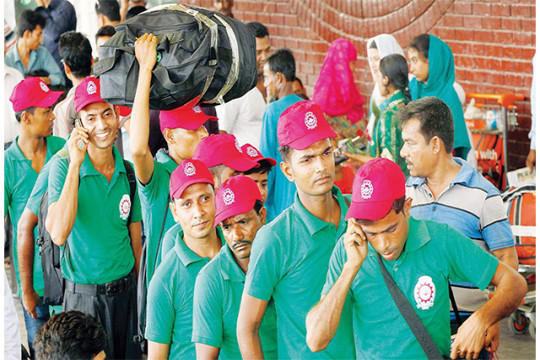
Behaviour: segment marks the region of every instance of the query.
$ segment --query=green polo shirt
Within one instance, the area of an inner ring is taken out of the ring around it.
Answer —
[[[139,182],[139,193],[142,209],[143,221],[147,244],[147,284],[149,284],[154,272],[163,257],[158,253],[159,238],[162,226],[163,227],[162,240],[167,230],[174,226],[175,222],[169,208],[169,187],[170,175],[178,165],[175,161],[170,158],[165,151],[161,150],[156,155],[156,160],[154,160],[154,170],[150,181],[145,185]],[[164,226],[163,224],[164,216],[166,216]]]
[[[156,271],[149,285],[147,304],[147,322],[145,336],[149,341],[164,344],[170,344],[169,359],[196,359],[195,345],[191,342],[193,313],[193,295],[197,274],[211,259],[207,257],[203,258],[189,249],[183,240],[183,231],[179,230],[174,236],[175,244],[173,249],[165,257]],[[226,244],[222,235],[218,232],[221,243]],[[170,232],[166,236],[173,236]]]
[[[239,349],[236,332],[236,327],[245,279],[245,275],[234,259],[229,247],[225,244],[216,257],[205,266],[199,273],[196,280],[193,304],[193,329],[192,342],[220,348],[219,359],[241,359],[242,357]],[[272,301],[268,306],[259,330],[264,355],[265,359],[277,359],[277,329],[275,308]]]
[[[411,217],[409,221],[409,230],[404,251],[396,261],[383,261],[397,285],[411,304],[442,354],[450,355],[450,322],[448,280],[459,282],[472,282],[483,290],[489,285],[498,265],[498,260],[461,233],[448,225],[426,220],[417,220]],[[369,244],[367,257],[353,282],[350,292],[352,297],[355,340],[358,358],[363,359],[414,359],[425,358],[425,354],[412,332],[397,308],[385,283],[373,247]],[[341,273],[346,259],[346,252],[341,238],[333,253],[327,278],[322,294],[327,294]],[[383,346],[380,339],[384,339]]]
[[[68,251],[62,251],[61,266],[63,275],[68,281],[84,284],[101,284],[113,281],[126,275],[134,268],[134,257],[128,230],[128,217],[131,211],[131,218],[132,224],[141,221],[141,208],[137,191],[132,205],[130,197],[130,188],[122,157],[117,149],[113,146],[113,153],[115,161],[115,167],[111,181],[96,170],[87,154],[80,168],[77,213],[74,225],[70,234],[67,239]],[[60,197],[68,171],[68,162],[66,158],[60,158],[52,165],[49,176],[49,204],[56,202]]]
[[[18,136],[4,154],[4,216],[9,212],[12,225],[12,235],[14,258],[13,259],[18,287],[18,296],[22,296],[21,295],[17,250],[17,225],[38,177],[38,173],[31,167],[31,161],[25,157],[18,145]],[[43,296],[44,282],[40,255],[39,254],[39,246],[35,243],[34,258],[33,281],[34,288],[39,296]],[[48,136],[46,140],[47,147],[46,152],[46,163],[52,158],[54,154],[64,146],[65,140],[61,138],[53,136]],[[38,236],[37,227],[34,230],[35,239]]]
[[[66,156],[65,152],[69,150],[65,149],[55,154],[45,165],[42,169],[38,176],[34,186],[30,195],[27,202],[26,206],[31,212],[37,216],[39,215],[39,210],[44,193],[47,191],[48,185],[48,181],[50,170],[55,161],[62,156]]]
[[[317,218],[307,211],[296,193],[294,203],[269,224],[260,229],[253,244],[248,272],[246,276],[245,291],[248,295],[264,301],[274,300],[276,308],[278,329],[278,351],[280,359],[330,358],[332,359],[353,358],[355,354],[352,326],[350,302],[346,302],[341,322],[334,338],[325,350],[314,353],[307,347],[305,322],[308,311],[320,300],[320,294],[324,284],[331,254],[339,237],[346,231],[346,223],[345,219],[347,208],[344,198],[338,188],[334,185],[332,192],[337,199],[341,209],[341,219],[337,230],[334,224],[325,222]]]

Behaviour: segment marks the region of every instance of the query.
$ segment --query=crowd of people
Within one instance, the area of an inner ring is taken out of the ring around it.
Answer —
[[[326,358],[331,359],[431,358],[428,346],[440,357],[473,358],[498,349],[500,321],[515,310],[528,290],[519,272],[514,239],[499,191],[469,164],[471,145],[456,84],[452,50],[443,40],[428,34],[416,35],[404,51],[393,36],[385,33],[368,40],[366,51],[375,87],[366,108],[353,76],[359,52],[348,39],[336,39],[330,46],[310,100],[297,74],[293,50],[272,48],[272,38],[265,25],[255,21],[246,24],[255,37],[258,84],[241,97],[217,106],[190,106],[167,111],[151,110],[149,101],[158,37],[147,32],[133,43],[139,76],[132,108],[116,106],[102,99],[100,79],[93,76],[92,46],[86,36],[76,31],[75,8],[67,0],[40,0],[37,9],[23,11],[17,23],[17,40],[5,54],[5,88],[10,101],[5,105],[4,214],[9,215],[17,295],[21,298],[30,356],[34,359],[140,359],[146,352],[148,359]],[[98,0],[95,7],[99,22],[95,42],[99,47],[115,34],[114,26],[146,10],[146,1]],[[43,301],[50,274],[43,270],[40,242],[46,231],[60,251],[60,267],[64,281],[61,306],[51,306]],[[451,346],[450,297],[455,295],[459,308],[473,313],[459,328]],[[234,0],[215,1],[214,10],[233,18]],[[20,338],[13,306],[5,311],[16,337]],[[417,321],[414,327],[404,314],[406,302]],[[21,346],[4,346],[18,359]],[[353,147],[342,148],[343,141],[352,140]],[[492,298],[484,289],[493,285]],[[428,336],[418,336],[421,327]]]

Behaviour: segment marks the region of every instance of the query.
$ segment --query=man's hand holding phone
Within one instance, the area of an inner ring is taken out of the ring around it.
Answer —
[[[73,130],[69,139],[68,144],[69,154],[70,158],[70,162],[80,166],[84,160],[85,154],[87,150],[89,139],[88,132],[86,128],[84,128],[80,119],[76,119],[76,125]]]

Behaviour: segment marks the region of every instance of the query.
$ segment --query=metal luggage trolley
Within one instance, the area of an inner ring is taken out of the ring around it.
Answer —
[[[465,95],[467,100],[475,99],[475,107],[485,110],[487,118],[479,119],[466,119],[466,122],[473,136],[473,146],[478,164],[478,170],[497,187],[502,190],[506,187],[507,181],[506,177],[508,160],[507,145],[507,141],[508,131],[513,130],[517,125],[517,116],[515,102],[523,100],[525,96],[517,94],[490,94],[468,93]],[[493,129],[492,125],[493,120],[497,126]]]

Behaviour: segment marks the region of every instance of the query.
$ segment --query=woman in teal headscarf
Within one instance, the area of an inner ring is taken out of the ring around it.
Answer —
[[[466,159],[471,147],[465,123],[462,106],[458,96],[453,86],[455,79],[454,57],[450,47],[440,39],[432,35],[423,34],[414,38],[407,50],[410,63],[410,71],[415,78],[411,80],[409,85],[412,100],[416,100],[423,97],[432,96],[436,97],[444,101],[450,107],[454,120],[454,148],[455,156]]]

